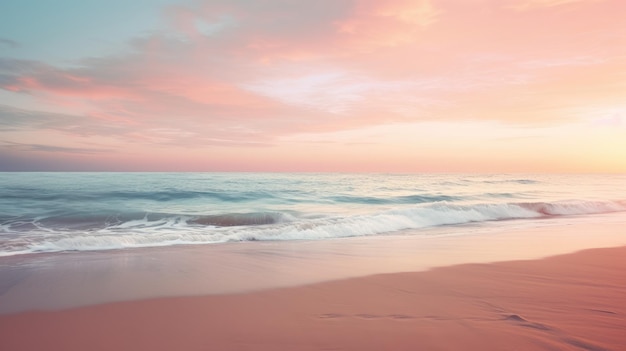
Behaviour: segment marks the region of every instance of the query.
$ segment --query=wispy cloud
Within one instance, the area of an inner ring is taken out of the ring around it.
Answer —
[[[6,132],[21,131],[30,131],[51,130],[64,133],[67,135],[84,136],[103,135],[119,135],[125,133],[127,130],[125,126],[114,123],[108,123],[101,121],[96,118],[90,118],[85,116],[19,109],[4,105],[0,105],[0,131]]]
[[[602,64],[606,58],[579,50],[588,46],[566,48],[577,55],[555,57],[550,51],[555,43],[568,46],[560,37],[570,35],[574,22],[565,22],[549,35],[531,28],[520,28],[520,23],[503,21],[498,36],[509,38],[507,43],[491,42],[494,31],[482,22],[495,21],[494,26],[511,14],[500,7],[498,17],[483,17],[486,12],[475,13],[476,18],[469,17],[463,7],[434,1],[411,0],[305,3],[278,3],[267,0],[251,1],[194,1],[189,4],[169,7],[166,13],[174,31],[154,34],[134,39],[131,52],[114,56],[85,59],[70,67],[58,67],[35,61],[0,59],[0,85],[3,89],[87,106],[86,122],[117,124],[135,130],[134,135],[149,134],[153,128],[178,129],[217,140],[223,134],[230,140],[247,140],[254,136],[265,142],[283,133],[347,128],[410,118],[418,120],[436,115],[440,118],[494,118],[495,114],[464,114],[432,112],[430,107],[463,106],[469,102],[474,94],[520,86],[535,89],[531,84],[545,80],[540,69]],[[465,41],[449,35],[449,29],[437,29],[461,15],[466,16],[451,29],[460,32],[475,32],[477,37]],[[504,58],[497,61],[466,60],[469,55]],[[536,43],[515,35],[523,29],[528,39],[540,34]],[[539,45],[531,54],[516,51]],[[163,136],[153,136],[144,140],[161,140]]]
[[[30,151],[52,153],[86,154],[107,153],[113,151],[110,149],[84,148],[68,147],[59,146],[55,145],[33,144],[24,143],[8,142],[4,141],[0,143],[0,148],[11,149],[16,149],[22,151]]]
[[[3,46],[11,48],[17,48],[20,46],[19,43],[13,40],[1,37],[0,38],[0,47]]]
[[[570,4],[588,2],[586,3],[592,2],[603,1],[605,0],[522,0],[517,2],[513,7],[519,10],[529,10],[538,8],[551,7]]]
[[[89,139],[98,139],[98,147],[116,150],[195,150],[199,153],[259,147],[277,152],[291,136],[321,134],[337,137],[336,145],[346,145],[343,132],[406,123],[470,121],[477,124],[488,121],[517,126],[556,124],[579,117],[576,111],[616,105],[625,99],[626,29],[623,25],[624,2],[619,0],[541,0],[473,1],[418,0],[298,1],[253,0],[191,0],[163,8],[164,29],[136,36],[114,53],[54,64],[44,58],[28,61],[7,55],[0,58],[0,138],[17,143],[81,149]],[[10,97],[27,97],[33,108],[16,108]],[[1,47],[15,47],[16,43],[0,38]],[[31,138],[48,137],[48,143]],[[19,150],[44,151],[33,147]],[[65,137],[74,143],[61,144]]]
[[[526,68],[550,68],[568,66],[578,66],[597,65],[606,62],[605,58],[594,56],[579,56],[577,57],[546,58],[544,59],[530,60],[525,62],[521,62],[519,66]]]
[[[270,0],[245,1],[241,0],[219,0],[215,1],[195,1],[188,5],[174,6],[169,8],[168,15],[173,25],[180,33],[201,46],[210,48],[216,51],[228,52],[238,55],[252,55],[261,60],[274,60],[279,59],[298,60],[360,54],[383,47],[391,47],[409,42],[425,28],[436,22],[440,12],[430,0],[384,0],[339,1],[327,0],[312,2],[278,2]]]
[[[24,110],[5,105],[0,105],[0,131],[32,130],[49,129],[65,129],[80,124],[81,118],[77,116],[66,115],[46,112]]]

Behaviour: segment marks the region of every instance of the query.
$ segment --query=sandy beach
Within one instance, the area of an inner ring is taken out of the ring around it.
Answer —
[[[323,1],[287,0],[0,1],[0,351],[626,351],[626,0],[377,0]]]
[[[470,264],[439,268],[424,272],[383,274],[303,286],[237,294],[166,298],[110,303],[57,311],[35,311],[0,316],[0,347],[4,350],[325,350],[572,350],[621,350],[626,343],[626,307],[623,303],[626,296],[626,277],[622,269],[626,263],[626,247],[587,250],[544,259],[482,264]]]

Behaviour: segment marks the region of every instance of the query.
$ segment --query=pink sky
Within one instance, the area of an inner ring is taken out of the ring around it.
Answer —
[[[626,172],[626,0],[376,0],[342,1],[215,0],[172,3],[158,8],[160,29],[132,34],[127,40],[116,42],[107,53],[58,62],[44,57],[24,59],[10,54],[20,43],[3,32],[0,46],[0,169],[12,170],[307,171],[448,172]]]

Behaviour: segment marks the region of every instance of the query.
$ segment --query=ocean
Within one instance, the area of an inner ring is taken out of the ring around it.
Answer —
[[[180,245],[211,245],[251,241],[331,240],[346,237],[385,236],[410,231],[410,235],[433,235],[432,228],[466,225],[480,226],[495,222],[532,226],[547,218],[556,219],[562,222],[613,212],[626,212],[626,175],[413,174],[239,173],[0,173],[0,256],[27,255],[55,252],[88,251]]]

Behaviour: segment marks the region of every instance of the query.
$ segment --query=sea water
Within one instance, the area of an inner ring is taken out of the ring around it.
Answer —
[[[432,234],[432,228],[472,223],[477,226],[511,220],[531,226],[546,218],[558,218],[564,221],[613,212],[626,212],[626,175],[389,174],[263,173],[0,173],[0,256],[66,251],[89,251],[188,244],[216,244],[228,242],[298,240],[329,240],[346,237],[383,236],[409,230],[411,235]]]

